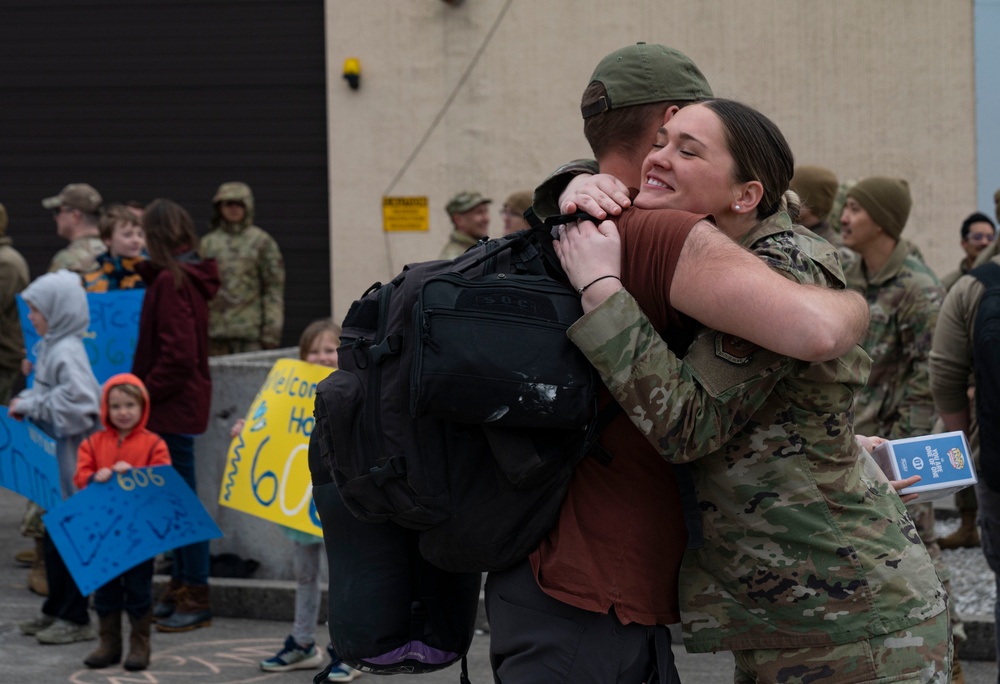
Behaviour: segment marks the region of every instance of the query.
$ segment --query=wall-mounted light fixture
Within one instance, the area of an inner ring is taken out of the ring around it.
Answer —
[[[348,81],[349,85],[352,90],[357,90],[360,85],[360,63],[358,59],[353,57],[345,59],[343,70],[343,78]]]

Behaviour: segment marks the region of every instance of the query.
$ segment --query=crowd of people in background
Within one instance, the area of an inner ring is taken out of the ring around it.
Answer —
[[[996,223],[984,213],[971,212],[957,228],[962,260],[944,278],[934,274],[918,247],[904,236],[913,203],[907,180],[889,174],[844,181],[823,165],[794,165],[791,150],[773,121],[745,104],[716,98],[691,60],[669,48],[639,44],[614,52],[599,65],[582,99],[584,126],[598,165],[565,166],[535,191],[512,192],[501,205],[502,237],[528,229],[527,209],[586,210],[596,220],[563,227],[556,251],[587,312],[569,335],[597,369],[614,400],[625,407],[601,438],[613,461],[580,463],[555,528],[522,564],[489,576],[485,599],[493,630],[490,656],[497,681],[676,681],[666,625],[684,620],[689,650],[734,650],[737,682],[790,681],[791,672],[865,671],[872,681],[905,673],[922,682],[961,682],[962,623],[949,605],[950,574],[940,549],[982,546],[992,569],[1000,572],[1000,493],[983,480],[957,497],[961,520],[957,532],[939,540],[931,503],[903,505],[897,485],[871,469],[867,438],[897,439],[962,429],[979,457],[971,353],[974,321],[984,290],[975,268],[999,261]],[[255,201],[247,183],[226,182],[211,197],[211,220],[203,238],[187,210],[169,199],[106,204],[93,186],[75,182],[43,201],[67,245],[52,258],[49,272],[31,282],[27,264],[6,236],[8,217],[0,204],[0,401],[15,419],[29,418],[54,437],[63,496],[136,467],[169,463],[196,492],[195,439],[208,425],[211,391],[210,356],[278,348],[283,329],[285,268],[277,240],[255,224]],[[92,628],[87,597],[81,594],[44,526],[40,507],[29,503],[21,527],[35,547],[18,553],[33,591],[46,597],[37,616],[19,627],[45,645],[100,639],[85,665],[142,670],[150,665],[150,629],[170,633],[211,625],[208,541],[173,550],[170,581],[154,601],[152,559],[133,567],[94,593],[98,630]],[[86,294],[145,289],[132,370],[98,385],[81,340],[89,322]],[[322,538],[288,529],[297,582],[294,625],[280,651],[259,664],[268,673],[315,667],[325,661],[316,639]],[[490,235],[491,198],[462,190],[445,204],[452,230],[438,258],[451,260]],[[340,328],[323,318],[301,333],[299,359],[336,369]],[[832,319],[843,324],[845,343],[817,353],[805,346],[810,332]],[[26,362],[15,298],[20,293],[41,342],[33,365]],[[806,297],[825,297],[816,317],[785,315],[783,329],[771,324],[775,306],[799,307]],[[868,324],[858,347],[850,337],[859,304],[837,296],[853,290],[864,299]],[[328,682],[360,677],[328,645]],[[703,266],[728,263],[732,282],[713,283]],[[684,490],[693,488],[702,503],[686,509]],[[734,292],[723,304],[709,296],[721,286]],[[739,458],[743,482],[734,487],[731,470]],[[748,573],[746,565],[769,554],[771,561]],[[741,343],[761,352],[752,365]],[[842,561],[846,538],[851,538],[851,562]],[[786,523],[795,514],[809,535]],[[131,624],[125,649],[122,613]],[[789,277],[774,276],[756,257]],[[804,558],[816,576],[802,576]]]

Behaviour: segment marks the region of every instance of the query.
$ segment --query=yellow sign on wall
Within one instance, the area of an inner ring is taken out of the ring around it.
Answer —
[[[429,230],[429,219],[428,198],[424,196],[415,196],[411,197],[383,197],[382,204],[384,232],[415,231],[421,231],[425,232]]]
[[[291,359],[282,359],[276,362],[252,403],[240,434],[231,442],[219,498],[219,504],[308,533],[322,537],[321,524],[311,497],[311,477],[308,465],[308,442],[314,425],[313,410],[317,384],[331,373],[331,368]]]

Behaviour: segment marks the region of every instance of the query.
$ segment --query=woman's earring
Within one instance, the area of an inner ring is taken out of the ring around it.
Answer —
[[[734,210],[739,211],[740,209],[740,205],[736,204],[735,206],[734,204]]]

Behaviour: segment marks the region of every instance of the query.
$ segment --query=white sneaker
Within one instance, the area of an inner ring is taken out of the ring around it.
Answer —
[[[82,625],[56,618],[50,626],[39,631],[35,635],[37,640],[43,644],[65,644],[88,640],[93,640],[98,637],[89,622]]]

